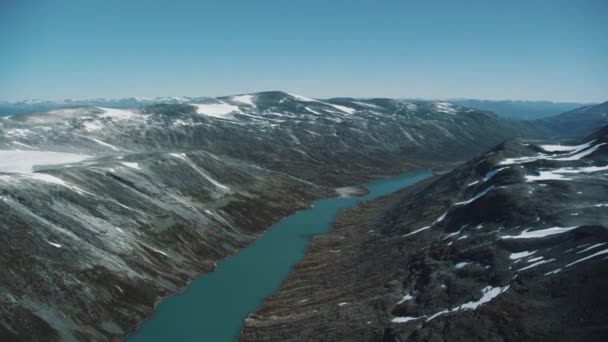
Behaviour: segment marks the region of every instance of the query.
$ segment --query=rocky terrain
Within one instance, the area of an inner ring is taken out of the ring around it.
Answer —
[[[517,140],[503,143],[452,171],[401,192],[369,202],[341,214],[328,234],[315,237],[304,259],[296,266],[277,293],[247,319],[239,341],[603,341],[608,334],[608,266],[608,127],[582,139],[556,142],[532,140]]]
[[[320,101],[281,92],[267,92],[182,103],[149,105],[138,109],[114,109],[102,107],[72,107],[0,118],[0,260],[4,274],[0,279],[0,341],[120,340],[153,313],[154,305],[163,298],[182,289],[191,279],[215,268],[215,263],[254,241],[274,222],[310,204],[311,199],[339,195],[334,189],[419,168],[452,165],[509,138],[542,134],[533,124],[506,121],[493,114],[441,102],[337,99]]]

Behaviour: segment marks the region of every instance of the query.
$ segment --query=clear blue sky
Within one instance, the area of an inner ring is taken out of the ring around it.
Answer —
[[[284,90],[313,97],[354,96],[447,98],[460,97],[495,99],[539,99],[569,101],[608,101],[608,0],[415,1],[265,0],[218,1],[90,0],[0,0],[0,100],[186,95],[195,96],[214,96],[268,90]]]

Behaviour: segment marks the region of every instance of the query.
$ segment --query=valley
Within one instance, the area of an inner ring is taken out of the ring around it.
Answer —
[[[316,237],[303,260],[296,265],[280,289],[247,319],[239,341],[290,341],[313,340],[351,341],[421,341],[520,340],[601,341],[608,331],[606,325],[608,297],[603,290],[608,283],[606,191],[608,184],[608,131],[604,128],[570,145],[521,140],[503,143],[452,171],[395,194],[371,201],[341,214],[328,234]],[[328,250],[340,250],[339,254],[329,254]],[[568,324],[573,320],[577,321],[576,328]]]
[[[412,312],[386,304],[407,286],[401,266],[413,262],[396,235],[413,234],[416,248],[427,246],[434,256],[433,234],[423,241],[416,238],[444,229],[457,246],[475,235],[461,233],[484,222],[469,222],[477,211],[466,211],[499,191],[503,185],[493,184],[517,165],[556,164],[554,169],[540,169],[526,178],[526,191],[548,191],[535,178],[569,179],[603,174],[603,163],[578,165],[604,151],[597,138],[581,141],[578,147],[529,147],[531,143],[504,143],[507,153],[489,149],[512,139],[538,140],[561,134],[563,128],[536,121],[508,121],[492,113],[444,102],[342,98],[319,100],[279,91],[200,99],[194,102],[153,104],[131,109],[82,106],[16,115],[0,119],[0,226],[5,233],[0,237],[0,258],[7,274],[0,281],[0,340],[61,341],[84,340],[119,341],[130,335],[158,309],[159,318],[167,310],[173,318],[172,304],[225,272],[236,286],[241,282],[223,267],[279,232],[286,231],[283,219],[306,212],[318,200],[359,205],[340,214],[332,231],[315,230],[300,239],[294,255],[261,293],[253,293],[245,311],[238,311],[228,333],[275,289],[301,254],[313,233],[311,248],[275,294],[247,319],[240,340],[282,340],[302,336],[300,319],[311,319],[327,338],[356,339],[409,336],[407,321],[433,315],[462,300],[481,300],[466,291],[484,285],[492,298],[505,291],[506,278],[493,282],[470,281],[458,296],[426,303]],[[402,173],[430,169],[436,177],[399,193],[376,199],[375,187]],[[325,329],[326,318],[366,320],[354,330],[347,324]],[[509,219],[492,204],[488,204],[486,221]],[[306,292],[290,292],[294,279],[322,282],[306,285]],[[370,294],[371,302],[359,303],[352,293]],[[332,241],[336,228],[354,230]],[[141,333],[163,337],[145,323]],[[375,180],[366,196],[357,186]],[[338,207],[332,207],[323,224],[329,225]],[[601,209],[592,225],[603,225]],[[423,258],[414,269],[430,269]],[[488,236],[499,227],[488,223]],[[187,288],[185,294],[164,299]],[[317,247],[329,238],[331,246]],[[296,298],[306,304],[291,305]],[[494,161],[493,153],[506,158]],[[281,305],[285,292],[290,300]],[[417,293],[432,290],[422,286]],[[374,268],[387,271],[379,276]],[[327,261],[327,270],[318,268]],[[308,263],[314,265],[306,275]],[[515,212],[526,213],[523,206]]]

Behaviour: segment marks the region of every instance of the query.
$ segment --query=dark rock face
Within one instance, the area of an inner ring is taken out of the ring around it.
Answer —
[[[505,121],[492,114],[443,103],[412,102],[381,99],[361,101],[346,99],[318,101],[280,92],[271,92],[206,100],[191,104],[157,104],[133,111],[91,107],[73,107],[0,119],[0,262],[4,270],[0,282],[0,341],[118,340],[137,327],[140,322],[151,315],[155,304],[166,296],[183,288],[192,278],[215,269],[215,263],[255,240],[264,230],[277,220],[309,205],[312,199],[336,195],[333,189],[418,168],[457,162],[511,137],[539,134],[532,125]]]
[[[502,144],[453,171],[400,193],[369,202],[342,214],[329,234],[315,238],[305,258],[294,269],[279,291],[247,319],[239,341],[521,341],[603,341],[608,333],[608,295],[605,291],[608,281],[608,196],[608,131],[604,129],[571,147],[534,141],[516,141]]]

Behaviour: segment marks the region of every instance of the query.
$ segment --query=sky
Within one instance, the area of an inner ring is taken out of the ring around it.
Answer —
[[[270,90],[281,90],[318,98],[345,96],[354,97],[519,99],[585,102],[608,101],[608,0],[508,0],[415,1],[269,0],[166,1],[162,0],[0,0],[0,100],[125,97],[184,96],[218,96]]]

